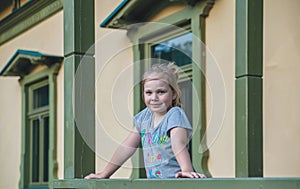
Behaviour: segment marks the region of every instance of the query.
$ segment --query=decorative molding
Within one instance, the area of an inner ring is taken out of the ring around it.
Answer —
[[[213,7],[215,3],[216,0],[210,0],[206,2],[206,6],[204,7],[203,12],[201,15],[201,16],[206,17],[208,16],[210,11]]]
[[[32,0],[6,17],[0,21],[0,45],[1,45],[17,36],[36,25],[57,12],[60,10],[62,10],[63,6],[62,0],[49,0],[45,1],[37,0]]]
[[[49,68],[54,67],[54,72],[56,75],[58,71],[61,63],[62,63],[63,59],[63,57],[50,55],[43,54],[35,51],[21,50],[19,48],[9,61],[0,72],[0,76],[18,76],[23,77],[31,73],[37,66],[41,65],[45,65]],[[59,64],[58,68],[55,68],[58,66],[55,64]]]

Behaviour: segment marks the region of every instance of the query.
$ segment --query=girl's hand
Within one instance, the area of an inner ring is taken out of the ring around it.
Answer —
[[[178,178],[208,178],[203,174],[202,174],[194,172],[180,172],[176,173],[175,177]]]
[[[86,179],[106,179],[108,178],[101,175],[103,174],[99,173],[95,174],[92,173],[84,177]]]

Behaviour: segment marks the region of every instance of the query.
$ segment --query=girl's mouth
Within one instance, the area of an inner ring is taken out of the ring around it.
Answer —
[[[155,106],[161,105],[161,103],[157,104],[149,104]]]

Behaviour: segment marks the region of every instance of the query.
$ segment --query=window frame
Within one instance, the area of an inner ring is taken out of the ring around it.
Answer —
[[[205,63],[205,49],[203,49],[201,43],[199,46],[199,39],[205,44],[205,25],[203,11],[203,6],[200,4],[191,9],[187,8],[173,14],[155,22],[165,23],[170,25],[174,25],[184,30],[187,30],[193,34],[192,43],[192,67],[191,65],[193,87],[194,89],[192,98],[194,102],[199,102],[198,104],[193,102],[192,112],[193,116],[192,124],[195,129],[192,142],[192,157],[191,157],[193,165],[196,170],[209,176],[211,175],[208,169],[208,160],[209,152],[208,148],[205,147],[206,143],[204,135],[206,131],[206,91],[204,72],[202,65]],[[176,31],[169,30],[169,34],[162,31],[168,31],[168,28],[155,27],[145,24],[133,31],[129,31],[128,35],[133,43],[134,65],[134,84],[141,80],[144,71],[148,69],[150,65],[148,61],[144,65],[139,64],[140,60],[145,60],[150,57],[150,47],[145,43],[152,39],[156,39],[156,43],[158,41],[166,40],[171,36],[175,37]],[[141,85],[134,86],[134,114],[138,113],[144,107],[141,94]],[[146,177],[142,168],[139,169],[134,169],[131,177],[136,178]],[[133,158],[132,161],[135,166],[138,162],[142,162],[142,152],[138,151]],[[200,152],[201,147],[207,149],[205,152]],[[162,36],[155,37],[155,34],[159,34],[160,32]]]
[[[19,82],[21,86],[22,92],[22,139],[21,141],[22,147],[20,171],[20,180],[19,184],[20,188],[28,188],[40,186],[41,187],[46,187],[50,188],[53,180],[57,178],[57,168],[58,170],[56,155],[56,142],[57,138],[56,133],[57,128],[56,127],[56,88],[57,86],[56,81],[57,75],[61,65],[60,63],[56,63],[50,67],[35,73],[27,75],[21,78]],[[31,136],[30,129],[31,121],[35,119],[39,115],[44,117],[48,117],[49,150],[48,151],[48,182],[44,182],[36,183],[31,182],[31,175],[30,171],[31,167],[31,157],[30,144],[28,136]],[[33,103],[31,99],[33,96],[32,91],[39,87],[46,86],[44,85],[48,84],[49,90],[49,101],[48,106],[40,107],[35,110],[29,105]]]
[[[27,128],[29,133],[29,137],[26,136],[27,139],[26,144],[30,146],[27,147],[30,148],[29,153],[29,162],[24,162],[29,165],[28,185],[31,186],[47,186],[49,181],[49,172],[48,175],[48,181],[44,183],[44,179],[42,179],[44,171],[44,166],[42,162],[44,161],[44,145],[40,144],[44,144],[44,137],[45,137],[44,133],[45,129],[44,125],[45,123],[44,121],[47,116],[48,118],[48,140],[49,140],[49,103],[48,101],[48,105],[34,109],[33,107],[34,101],[33,103],[34,93],[33,95],[34,90],[48,85],[49,88],[48,78],[44,80],[35,83],[28,86],[28,91],[27,95],[28,99],[27,98],[28,103],[27,124]],[[40,121],[39,122],[39,128],[38,132],[39,138],[38,137],[39,143],[40,145],[38,146],[39,150],[38,153],[40,158],[39,159],[38,165],[39,172],[38,177],[39,181],[38,182],[34,182],[32,181],[33,173],[32,167],[33,163],[33,155],[32,142],[33,138],[32,134],[34,122],[36,120]],[[48,158],[48,165],[49,163],[49,156]],[[49,146],[48,147],[48,154],[49,152]],[[49,94],[48,93],[48,98],[49,98]],[[49,141],[48,141],[48,145],[49,145]],[[50,91],[47,92],[49,93]]]

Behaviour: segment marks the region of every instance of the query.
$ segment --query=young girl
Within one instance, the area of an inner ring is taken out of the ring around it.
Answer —
[[[85,177],[86,179],[99,178],[108,178],[130,157],[134,154],[140,143],[142,143],[146,173],[148,178],[178,178],[182,177],[189,178],[206,178],[205,175],[195,172],[193,168],[188,150],[188,144],[192,134],[192,128],[184,112],[179,106],[179,100],[180,90],[178,84],[178,67],[173,64],[155,64],[143,75],[142,88],[144,101],[147,107],[134,117],[135,130],[128,136],[118,148],[114,154],[111,160],[102,172],[95,174],[91,174]]]

